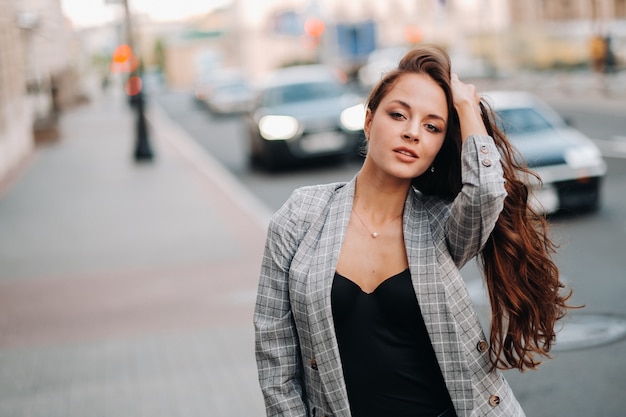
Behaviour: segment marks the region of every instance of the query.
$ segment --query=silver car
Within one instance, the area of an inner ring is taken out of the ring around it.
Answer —
[[[254,91],[252,86],[248,80],[242,75],[236,75],[214,80],[204,102],[212,113],[220,115],[230,115],[244,113],[250,110],[252,106],[254,98]]]
[[[563,118],[550,106],[531,93],[512,91],[493,91],[482,94],[491,104],[498,115],[500,127],[519,151],[529,167],[541,177],[542,185],[532,178],[528,180],[533,190],[533,204],[538,211],[548,214],[563,209],[579,211],[592,211],[598,209],[601,203],[601,183],[608,169],[598,147],[580,131],[567,124]]]
[[[330,67],[322,65],[305,65],[285,68],[274,71],[260,88],[255,107],[248,115],[249,144],[251,158],[255,162],[259,162],[269,169],[273,169],[291,165],[298,161],[322,157],[357,154],[362,142],[365,112],[362,98],[348,89],[345,79],[340,72]]]

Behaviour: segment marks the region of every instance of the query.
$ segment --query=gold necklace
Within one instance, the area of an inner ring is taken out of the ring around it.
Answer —
[[[376,231],[372,232],[358,213],[355,207],[354,209],[353,207],[353,211],[364,228],[370,235],[373,238],[377,238],[380,234],[380,233]],[[381,226],[381,230],[384,229],[387,224],[389,224],[397,219],[402,216],[401,212],[399,215],[388,221]]]

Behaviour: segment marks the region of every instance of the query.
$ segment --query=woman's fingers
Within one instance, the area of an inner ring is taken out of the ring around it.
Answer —
[[[467,83],[463,83],[454,72],[451,75],[451,83],[453,99],[454,103],[457,105],[464,102],[471,102],[477,105],[480,101],[480,97],[476,89],[475,85]]]

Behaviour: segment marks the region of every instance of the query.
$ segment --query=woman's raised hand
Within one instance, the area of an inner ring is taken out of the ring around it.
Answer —
[[[482,119],[479,105],[480,101],[480,97],[474,85],[463,83],[456,74],[451,74],[451,82],[453,101],[454,106],[458,114],[461,127],[461,132],[463,140],[472,135],[487,135],[487,131]]]

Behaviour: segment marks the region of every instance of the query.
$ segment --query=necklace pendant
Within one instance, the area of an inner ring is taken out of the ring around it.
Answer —
[[[372,238],[377,238],[379,235],[379,233],[377,232],[372,232],[371,234]]]

